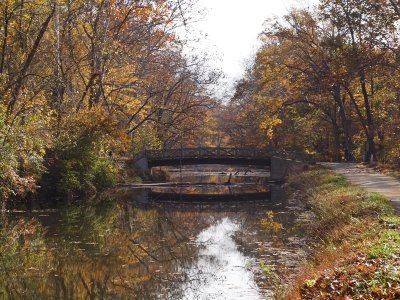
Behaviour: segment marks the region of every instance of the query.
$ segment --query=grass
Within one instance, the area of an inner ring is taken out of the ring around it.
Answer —
[[[400,299],[400,217],[395,215],[394,211],[389,202],[382,196],[376,193],[369,193],[348,183],[344,177],[326,169],[317,167],[301,174],[293,174],[289,179],[289,186],[298,192],[314,215],[310,234],[313,238],[314,251],[312,257],[303,264],[294,280],[285,291],[279,292],[277,297],[281,299]]]

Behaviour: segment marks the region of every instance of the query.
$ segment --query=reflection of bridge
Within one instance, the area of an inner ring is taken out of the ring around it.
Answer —
[[[182,202],[186,201],[191,203],[196,202],[222,202],[233,201],[256,200],[265,200],[270,199],[271,195],[270,190],[265,192],[259,192],[236,194],[207,194],[173,193],[150,192],[149,195],[152,201],[177,201]]]
[[[244,165],[271,166],[271,177],[274,179],[281,179],[286,176],[289,170],[300,161],[309,160],[306,156],[297,154],[252,148],[189,148],[182,148],[180,149],[146,150],[138,154],[134,159],[134,167],[139,170],[147,172],[153,167],[160,166],[185,165],[204,164],[221,164]]]
[[[155,191],[151,189],[136,190],[135,194],[133,194],[133,198],[137,204],[147,204],[156,202],[171,203],[175,203],[175,202],[192,204],[197,203],[210,204],[227,202],[230,203],[234,203],[254,201],[265,201],[269,203],[273,202],[276,203],[286,203],[287,198],[284,189],[279,185],[263,186],[262,190],[256,190],[244,192],[231,190],[233,191],[231,193],[209,194],[198,193],[198,194],[173,191],[166,189],[163,191]],[[256,186],[252,187],[256,189]]]

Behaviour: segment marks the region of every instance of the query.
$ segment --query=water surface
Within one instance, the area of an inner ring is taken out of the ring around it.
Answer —
[[[165,180],[174,184],[141,188],[124,187],[115,191],[106,199],[93,200],[87,205],[69,204],[50,210],[23,211],[10,214],[8,223],[16,230],[31,230],[26,234],[21,235],[19,243],[25,246],[17,250],[9,238],[4,240],[0,260],[0,297],[10,294],[16,298],[28,299],[264,299],[272,297],[275,289],[286,282],[305,255],[305,240],[302,227],[304,212],[294,200],[287,199],[284,190],[279,186],[268,184],[269,171],[252,167],[209,166],[183,168],[168,168],[163,170]],[[195,184],[180,186],[175,185],[182,182]],[[11,220],[26,219],[18,224]]]

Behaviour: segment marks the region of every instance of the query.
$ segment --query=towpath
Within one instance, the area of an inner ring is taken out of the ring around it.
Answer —
[[[382,195],[391,201],[397,213],[400,214],[400,180],[390,176],[379,173],[372,169],[356,163],[320,163],[324,166],[332,169],[338,173],[343,175],[353,184],[363,188],[371,192],[376,192]]]

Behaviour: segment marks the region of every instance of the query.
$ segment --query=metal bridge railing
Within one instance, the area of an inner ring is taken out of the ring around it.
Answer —
[[[134,160],[137,160],[142,158],[146,158],[150,161],[154,160],[173,159],[197,158],[201,159],[212,158],[235,158],[242,159],[240,158],[257,159],[267,159],[273,157],[273,156],[282,158],[293,159],[308,162],[312,162],[315,156],[307,154],[294,152],[261,149],[257,148],[233,148],[201,147],[199,148],[181,148],[173,149],[151,150],[145,150],[135,155]]]

